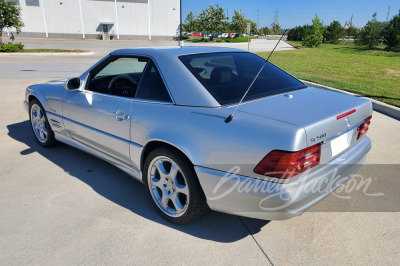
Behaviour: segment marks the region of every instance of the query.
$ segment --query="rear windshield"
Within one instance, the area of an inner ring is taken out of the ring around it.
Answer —
[[[231,104],[239,102],[262,66],[265,60],[253,54],[252,53],[220,53],[200,54],[181,56],[179,58],[191,72],[213,96],[221,105]],[[268,62],[249,91],[244,101],[307,87],[307,86],[295,78],[279,68]]]

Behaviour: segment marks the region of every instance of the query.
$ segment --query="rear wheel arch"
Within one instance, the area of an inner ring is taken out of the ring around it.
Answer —
[[[159,148],[164,148],[168,149],[173,150],[181,154],[187,161],[189,163],[193,166],[195,166],[194,165],[188,155],[182,151],[182,150],[171,144],[161,141],[155,140],[148,143],[147,143],[143,149],[140,162],[140,168],[143,173],[144,164],[147,157],[151,152],[153,150]]]

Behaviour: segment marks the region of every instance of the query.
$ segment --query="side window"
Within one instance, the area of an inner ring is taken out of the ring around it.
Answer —
[[[98,69],[91,73],[92,78],[90,80],[87,89],[88,90],[96,92],[125,97],[129,97],[133,98],[136,92],[138,84],[149,59],[145,58],[131,57],[120,57],[112,60],[102,68]]]
[[[142,77],[136,96],[137,99],[154,100],[164,102],[172,102],[166,87],[154,63],[150,61]]]

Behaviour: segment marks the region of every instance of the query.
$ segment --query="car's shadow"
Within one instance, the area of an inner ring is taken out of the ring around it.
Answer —
[[[145,192],[143,184],[137,181],[117,168],[91,155],[69,146],[61,144],[49,149],[41,147],[35,140],[32,134],[29,121],[22,122],[13,124],[7,126],[9,136],[15,140],[25,144],[30,148],[20,151],[21,156],[26,156],[32,153],[37,152],[45,158],[61,168],[72,177],[75,177],[93,188],[93,190],[105,198],[129,210],[138,215],[163,225],[186,233],[196,237],[221,242],[233,242],[241,239],[251,234],[259,232],[261,228],[270,221],[266,221],[239,217],[211,211],[204,216],[189,224],[183,225],[175,225],[168,222],[161,218],[153,208]]]

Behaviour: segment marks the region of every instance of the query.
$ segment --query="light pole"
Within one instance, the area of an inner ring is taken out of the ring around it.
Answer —
[[[179,32],[180,32],[179,37],[179,46],[183,46],[184,44],[184,42],[182,38],[182,0],[180,0],[180,17]]]

